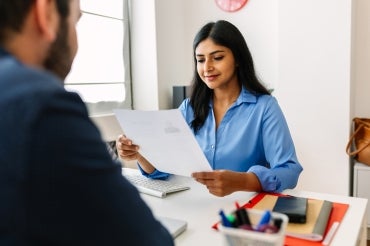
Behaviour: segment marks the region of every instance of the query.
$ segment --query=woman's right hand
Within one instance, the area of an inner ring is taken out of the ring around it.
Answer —
[[[132,140],[128,138],[124,135],[119,135],[116,141],[117,152],[121,159],[122,159],[125,161],[129,161],[136,160],[140,159],[141,156],[138,151],[140,146],[133,144]]]
[[[143,170],[144,171],[149,174],[155,171],[155,167],[148,161],[138,152],[139,150],[139,146],[135,144],[133,144],[132,140],[128,138],[124,135],[119,135],[116,141],[117,152],[121,159],[125,161],[128,161],[137,160],[139,165],[140,165]]]

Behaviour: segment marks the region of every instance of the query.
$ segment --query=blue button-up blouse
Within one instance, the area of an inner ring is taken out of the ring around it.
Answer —
[[[256,96],[243,87],[238,98],[227,111],[224,116],[217,129],[213,112],[213,105],[212,100],[209,104],[210,110],[207,118],[204,124],[195,135],[196,138],[210,165],[214,170],[225,169],[240,172],[252,172],[258,177],[264,191],[275,192],[280,192],[285,189],[295,187],[297,183],[299,175],[303,169],[297,159],[294,144],[291,137],[287,123],[281,109],[278,104],[277,100],[272,96],[268,95],[262,95]],[[189,126],[189,128],[194,116],[193,110],[189,103],[189,99],[185,99],[179,108]],[[156,171],[150,175],[143,173],[152,178],[164,178],[169,175],[158,171]]]

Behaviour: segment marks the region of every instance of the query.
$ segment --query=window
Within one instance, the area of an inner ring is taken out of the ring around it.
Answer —
[[[78,92],[86,104],[88,108],[90,115],[96,115],[112,113],[112,109],[119,108],[131,108],[131,94],[129,54],[129,34],[128,11],[128,0],[81,0],[80,3],[83,14],[77,26],[77,31],[79,48],[70,73],[66,79],[65,84],[66,89],[72,91]]]

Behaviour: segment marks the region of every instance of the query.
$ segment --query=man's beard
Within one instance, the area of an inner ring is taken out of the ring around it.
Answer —
[[[71,50],[68,44],[68,26],[66,20],[61,20],[58,31],[56,40],[52,43],[49,50],[46,58],[44,62],[44,67],[56,75],[64,82],[64,80],[70,71],[72,63]]]

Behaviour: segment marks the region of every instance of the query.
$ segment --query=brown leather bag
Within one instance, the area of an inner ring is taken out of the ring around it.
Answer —
[[[364,118],[357,118],[357,117],[353,119],[353,121],[354,126],[353,133],[350,138],[346,148],[346,151],[349,156],[354,157],[355,160],[364,164],[370,165],[370,119]],[[352,150],[351,152],[351,148],[352,146]]]

